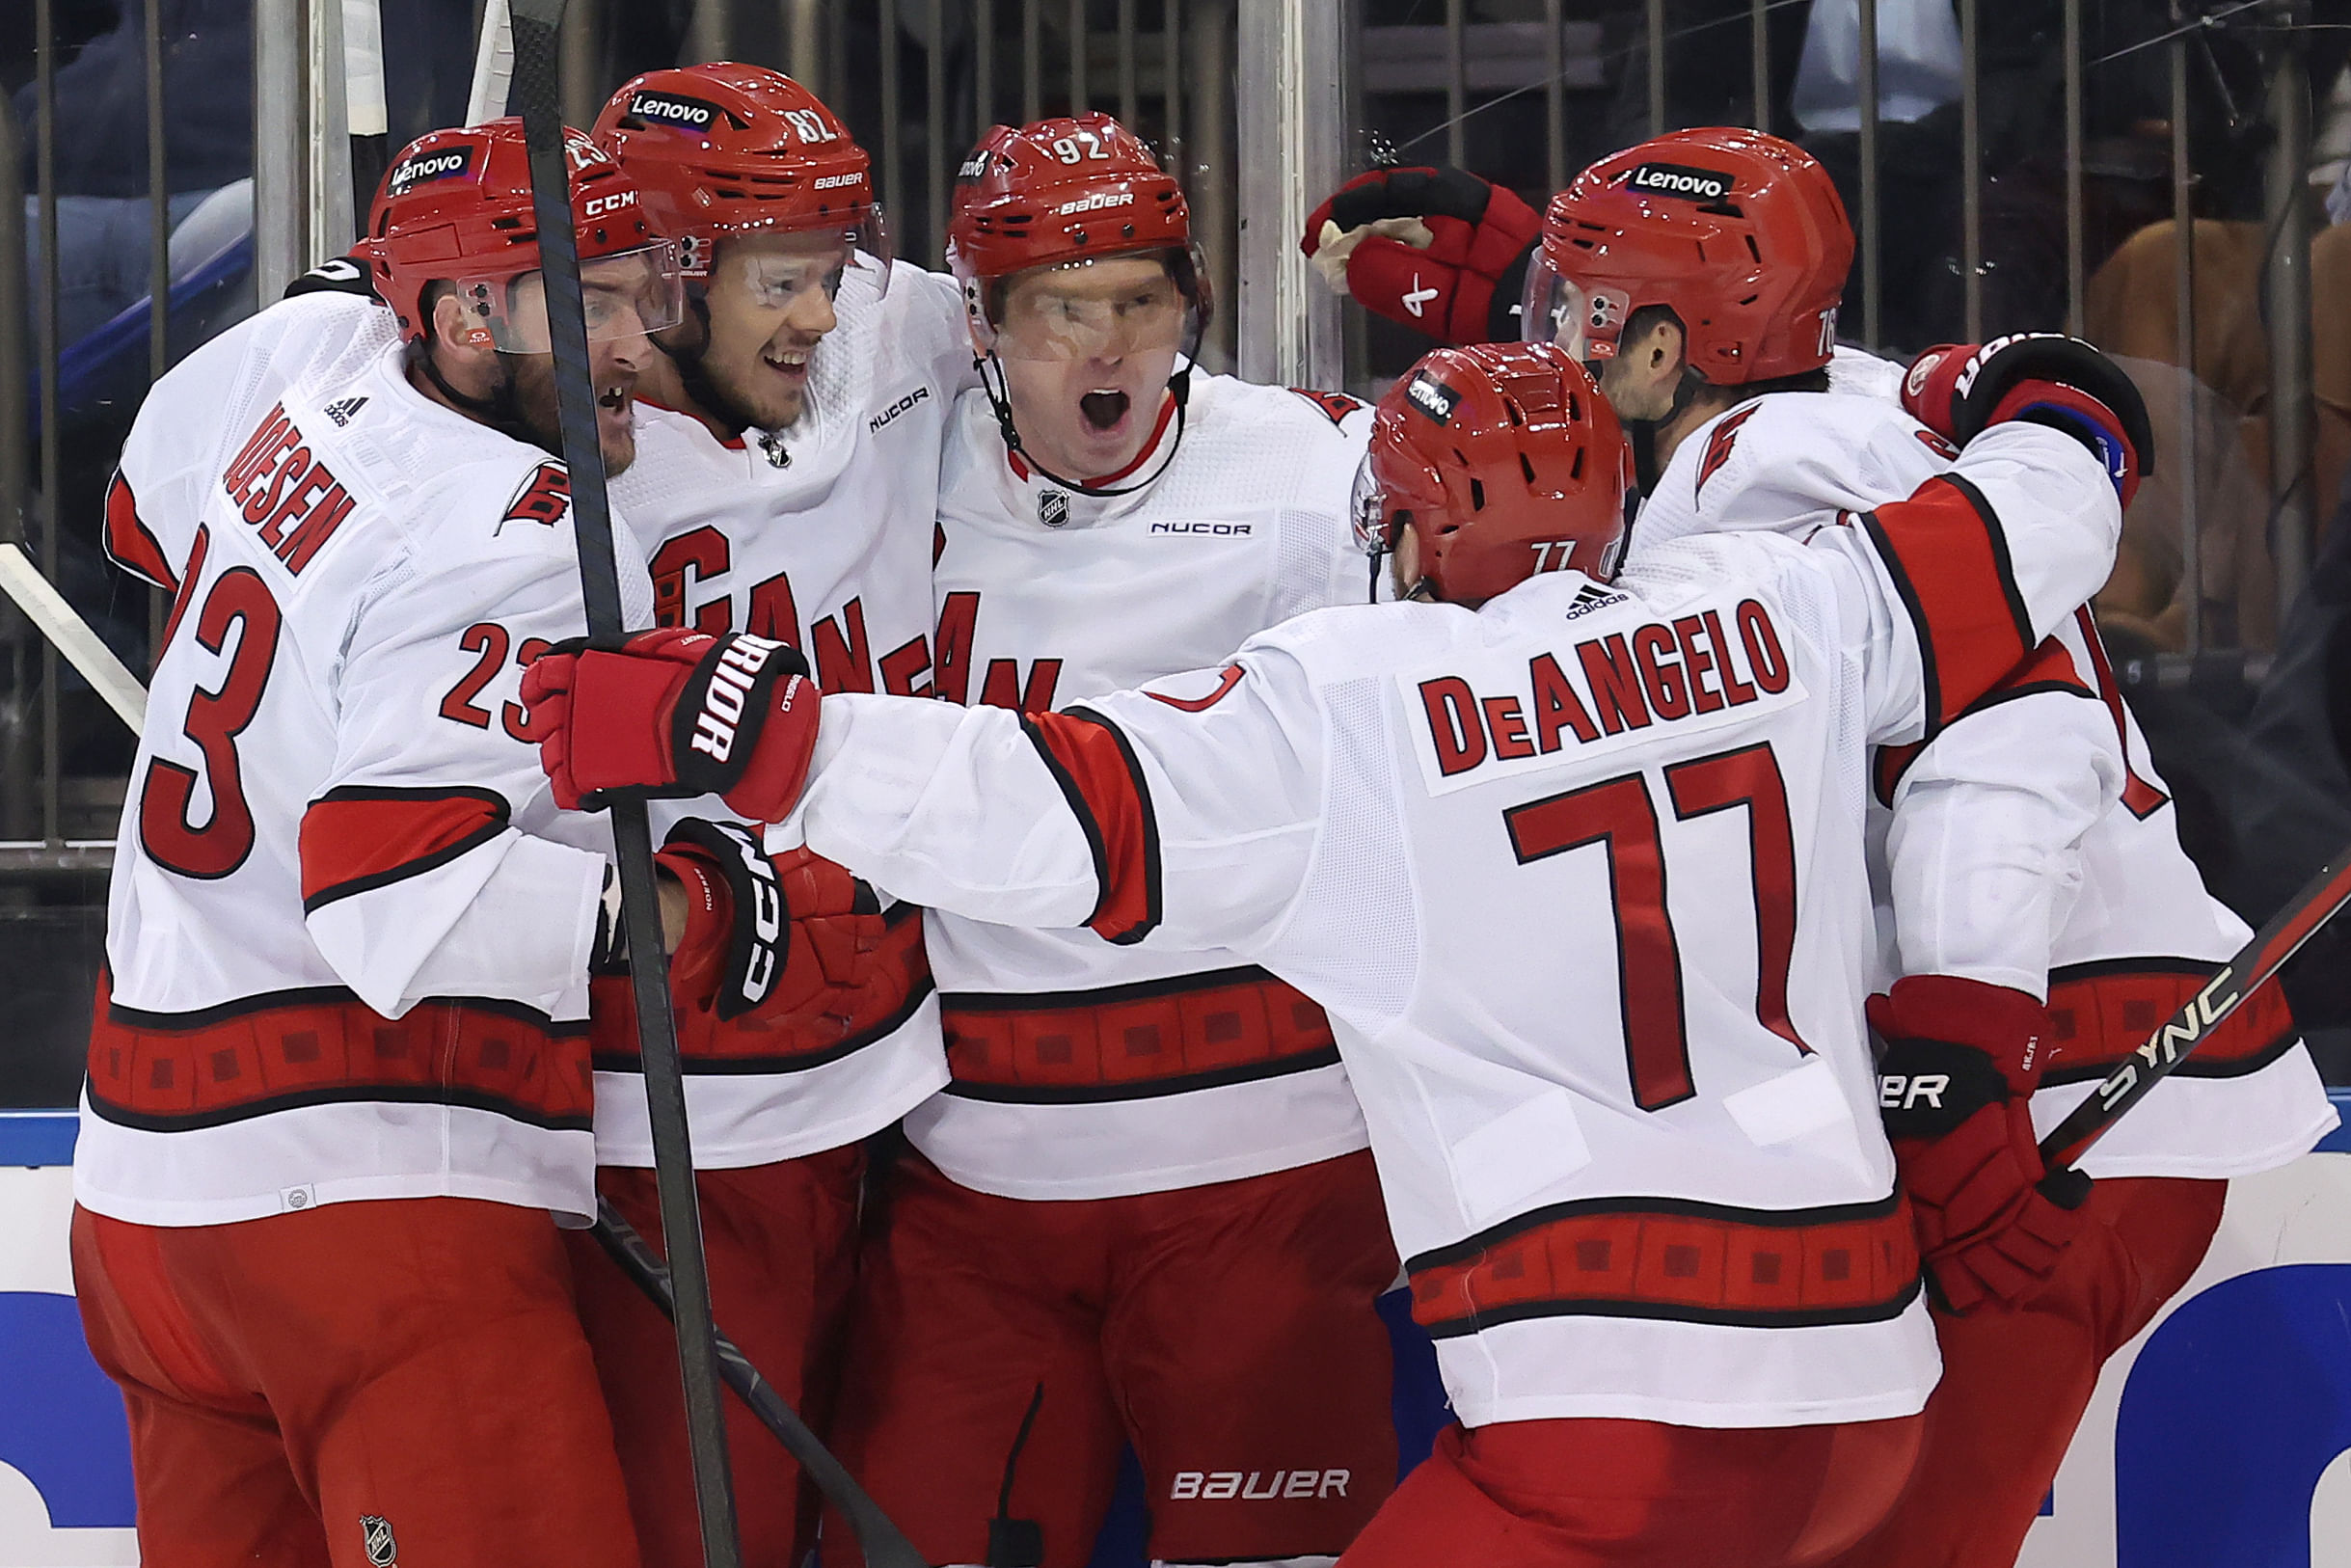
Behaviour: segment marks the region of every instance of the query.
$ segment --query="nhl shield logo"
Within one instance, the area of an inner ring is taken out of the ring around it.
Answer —
[[[392,1529],[388,1520],[378,1516],[361,1516],[365,1558],[372,1568],[396,1568],[397,1551]]]
[[[1060,528],[1068,522],[1070,498],[1066,492],[1056,489],[1045,489],[1039,499],[1039,514],[1040,523],[1047,528]]]

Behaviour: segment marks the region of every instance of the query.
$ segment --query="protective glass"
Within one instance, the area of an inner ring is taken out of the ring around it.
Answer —
[[[1521,323],[1524,341],[1554,343],[1579,362],[1613,357],[1629,306],[1629,295],[1601,286],[1588,290],[1556,269],[1539,245],[1528,263],[1522,303]]]
[[[1198,313],[1195,302],[1156,255],[1126,255],[1036,269],[1013,276],[1003,284],[994,318],[985,326],[989,347],[1002,358],[1065,363],[1089,360],[1111,360],[1182,350],[1193,338]]]
[[[666,240],[581,261],[581,291],[587,337],[590,342],[646,335],[674,326],[684,317],[681,270],[674,243]],[[506,353],[538,354],[550,352],[544,274],[534,270],[516,276],[456,280],[455,287],[467,323],[462,340],[472,346],[490,346]]]

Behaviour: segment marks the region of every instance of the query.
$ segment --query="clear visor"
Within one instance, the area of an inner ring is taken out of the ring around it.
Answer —
[[[1374,472],[1370,453],[1366,451],[1359,463],[1353,482],[1350,503],[1354,541],[1358,550],[1366,555],[1376,557],[1388,553],[1391,547],[1384,496]]]
[[[830,300],[846,286],[877,300],[886,294],[891,277],[892,240],[882,210],[877,203],[858,222],[807,228],[769,230],[749,228],[686,241],[683,266],[687,275],[747,287],[756,306],[783,310],[812,287],[822,287]]]
[[[1195,303],[1159,257],[1122,256],[1022,272],[1004,282],[992,321],[986,311],[975,312],[986,346],[1002,358],[1046,362],[1105,361],[1181,351],[1193,340],[1198,315]]]
[[[587,337],[592,341],[641,336],[676,325],[683,317],[682,282],[676,249],[672,241],[662,240],[630,250],[581,261],[581,291]],[[488,346],[506,353],[542,354],[550,351],[544,273],[535,270],[515,276],[457,280],[454,286],[467,322],[461,340],[472,346]]]
[[[1526,341],[1554,343],[1581,362],[1613,357],[1630,304],[1627,294],[1603,287],[1588,290],[1555,269],[1540,245],[1528,263],[1522,305],[1522,336]]]

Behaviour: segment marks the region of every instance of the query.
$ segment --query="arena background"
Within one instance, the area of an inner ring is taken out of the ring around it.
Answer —
[[[2351,0],[572,0],[562,38],[566,117],[582,125],[621,79],[654,66],[736,57],[786,68],[826,97],[872,151],[902,256],[936,265],[952,170],[983,126],[1087,106],[1118,113],[1187,183],[1219,303],[1203,361],[1256,380],[1375,392],[1419,352],[1418,341],[1330,295],[1295,247],[1307,211],[1344,177],[1376,162],[1463,164],[1539,203],[1589,159],[1665,127],[1750,123],[1802,140],[1836,175],[1862,239],[1841,326],[1847,339],[1892,355],[2022,328],[2081,331],[2124,361],[2156,419],[2160,472],[2135,500],[2098,618],[2208,884],[2256,926],[2351,834],[2351,527],[2343,524],[2351,417]],[[392,150],[503,92],[476,46],[503,12],[479,0],[13,0],[0,11],[0,525],[135,670],[167,607],[102,560],[101,491],[145,388],[172,363],[349,243]],[[103,936],[105,883],[132,740],[23,617],[0,602],[0,1568],[134,1562],[122,1406],[80,1346],[65,1254],[74,1098]],[[2193,1287],[2108,1372],[2022,1561],[2029,1568],[2351,1566],[2351,1139],[2233,1190],[2220,1239]],[[2297,960],[2287,986],[2331,1083],[2351,1086],[2351,921]],[[1426,1355],[1398,1311],[1399,1418],[1410,1452],[1443,1417]],[[1132,1506],[1105,1533],[1100,1562],[1138,1562]]]

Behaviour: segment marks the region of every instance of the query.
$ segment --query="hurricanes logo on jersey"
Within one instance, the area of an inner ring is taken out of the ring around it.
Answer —
[[[552,527],[562,519],[568,510],[571,499],[567,471],[559,464],[552,461],[540,464],[510,503],[500,524],[500,529],[508,522],[530,522]]]
[[[1340,426],[1346,417],[1364,406],[1360,400],[1340,392],[1300,388],[1289,388],[1288,390],[1320,412],[1336,426]]]
[[[1701,495],[1708,480],[1727,463],[1733,451],[1740,429],[1753,415],[1760,404],[1751,404],[1718,420],[1707,444],[1693,491]]]

